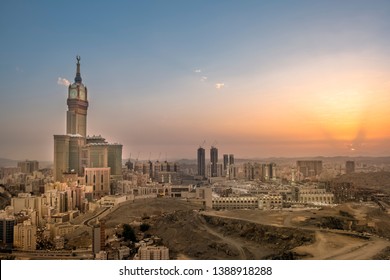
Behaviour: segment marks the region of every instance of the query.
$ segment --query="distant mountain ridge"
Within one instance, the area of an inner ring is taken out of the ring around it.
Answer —
[[[307,160],[337,161],[343,161],[352,160],[361,162],[372,163],[390,164],[390,156],[377,157],[365,156],[358,156],[354,157],[348,156],[317,156],[313,157],[264,157],[242,158],[237,158],[234,160],[238,163],[253,161],[272,162],[288,161]],[[17,162],[27,160],[25,159],[17,160],[4,158],[0,158],[0,167],[17,167]],[[192,159],[186,159],[170,160],[168,161],[178,162],[182,164],[196,164],[197,162],[196,158]],[[40,168],[49,168],[53,166],[53,161],[39,161]],[[124,158],[123,157],[122,162],[124,164],[129,160]],[[132,163],[136,161],[135,159],[131,159]],[[138,160],[144,162],[148,160]]]
[[[9,159],[4,158],[0,158],[0,167],[15,167],[17,166],[17,162],[19,161],[15,160]]]
[[[386,164],[390,164],[390,156],[377,157],[373,156],[318,156],[308,157],[303,156],[299,157],[258,157],[244,158],[238,157],[240,158],[235,158],[235,163],[252,162],[256,161],[261,162],[281,162],[292,161],[294,162],[300,160],[320,160],[324,162],[339,162],[352,161],[368,163]],[[183,164],[197,164],[197,158],[189,159],[185,159],[171,159],[168,161],[177,162]],[[128,159],[122,159],[123,163],[127,163]],[[141,162],[145,162],[148,160],[137,160]],[[131,159],[132,163],[136,161],[135,159]],[[220,157],[221,161],[223,159]],[[155,160],[152,160],[153,163]]]
[[[0,158],[0,167],[17,167],[17,163],[21,161],[25,161],[27,159],[17,160],[4,158]],[[39,164],[39,168],[49,168],[53,166],[53,162],[49,161],[42,161],[38,160]],[[31,159],[34,160],[36,159]]]

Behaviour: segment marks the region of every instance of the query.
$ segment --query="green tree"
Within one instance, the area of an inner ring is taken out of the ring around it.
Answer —
[[[125,241],[127,241],[129,240],[133,242],[136,242],[137,240],[135,233],[133,229],[130,225],[126,224],[124,224],[123,227],[123,237]]]
[[[140,226],[140,231],[144,232],[148,230],[150,227],[150,225],[146,223],[142,223]]]

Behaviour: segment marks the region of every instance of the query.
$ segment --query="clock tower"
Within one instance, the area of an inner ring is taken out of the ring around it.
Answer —
[[[86,138],[87,118],[88,101],[87,98],[87,88],[82,82],[80,71],[80,56],[76,56],[77,64],[76,76],[73,84],[69,85],[67,103],[68,107],[67,116],[67,134],[76,135],[80,135]]]
[[[110,179],[122,180],[122,145],[117,143],[108,143],[100,136],[87,136],[86,132],[87,126],[87,117],[88,101],[87,88],[82,82],[80,71],[80,56],[76,57],[77,63],[76,76],[73,83],[69,86],[67,100],[68,109],[66,115],[66,135],[54,135],[54,168],[53,172],[54,180],[60,182],[67,182],[68,178],[76,176],[81,184],[85,184],[93,187],[93,193],[98,197],[105,195],[110,194]],[[95,177],[100,179],[95,180]]]

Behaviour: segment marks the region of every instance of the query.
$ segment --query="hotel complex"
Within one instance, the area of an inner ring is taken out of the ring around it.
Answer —
[[[68,108],[66,116],[66,135],[54,135],[54,181],[65,182],[68,175],[77,175],[79,183],[83,183],[93,186],[93,192],[95,196],[101,197],[110,193],[110,179],[122,179],[122,145],[117,143],[113,144],[109,143],[101,136],[87,136],[87,112],[89,104],[87,87],[82,82],[80,67],[80,57],[77,55],[77,65],[76,76],[73,84],[69,85],[67,102]]]

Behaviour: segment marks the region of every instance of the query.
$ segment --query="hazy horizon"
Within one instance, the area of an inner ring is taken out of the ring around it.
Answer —
[[[0,47],[0,157],[46,161],[53,161],[53,134],[65,134],[67,84],[73,82],[76,69],[76,54],[81,56],[81,75],[88,90],[89,106],[87,120],[88,135],[101,135],[109,141],[123,144],[123,158],[163,159],[196,158],[196,150],[205,140],[206,156],[212,143],[218,147],[220,157],[224,154],[234,154],[236,158],[363,156],[390,156],[390,150],[390,78],[390,16],[390,1],[372,1],[175,1],[110,2],[80,1],[52,2],[9,1],[0,3],[0,33],[2,40]]]

